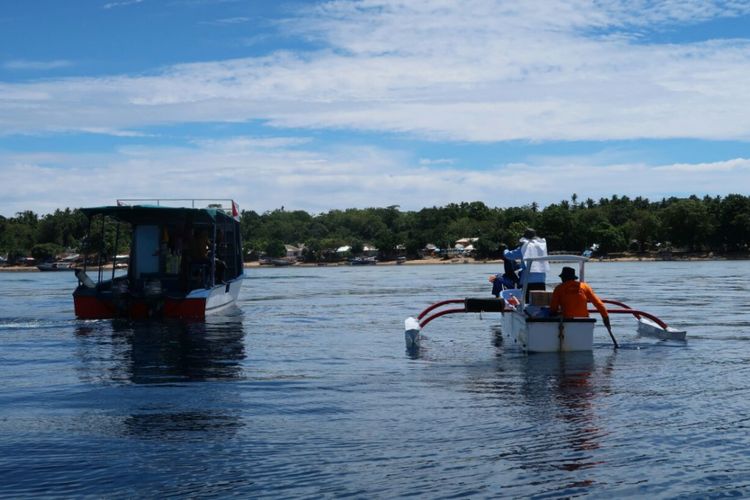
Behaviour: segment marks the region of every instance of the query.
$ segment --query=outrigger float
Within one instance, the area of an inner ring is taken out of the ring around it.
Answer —
[[[591,317],[565,318],[550,315],[549,305],[552,291],[531,291],[528,305],[525,300],[529,284],[523,279],[521,288],[503,290],[498,298],[472,298],[443,300],[427,307],[415,318],[405,319],[405,338],[408,349],[419,345],[422,329],[433,320],[445,315],[460,313],[485,313],[499,312],[502,317],[501,327],[503,335],[528,352],[548,352],[591,351],[593,347],[593,335],[596,319]],[[605,304],[615,306],[606,310],[610,314],[631,314],[638,322],[638,333],[666,340],[685,340],[686,332],[669,326],[659,318],[647,312],[634,309],[619,301],[602,299]],[[573,255],[556,255],[524,259],[527,269],[534,262],[554,262],[578,264],[580,281],[584,281],[584,267],[588,257]],[[616,348],[617,343],[611,331],[608,331]],[[595,308],[588,312],[598,312]]]
[[[79,284],[73,293],[75,314],[80,319],[102,319],[119,317],[137,319],[164,317],[201,319],[236,302],[244,276],[238,206],[233,200],[118,200],[117,205],[82,209],[89,220],[89,247],[94,240],[100,242],[97,276],[94,280],[87,273],[86,264],[75,272]],[[107,223],[116,225],[114,250],[118,247],[122,226],[129,228],[131,247],[127,274],[116,275],[117,262],[112,262],[111,276],[107,279],[108,270],[103,269]],[[93,228],[98,234],[92,232],[92,222],[96,216],[101,219],[101,226]],[[207,204],[206,208],[196,208],[197,204]]]

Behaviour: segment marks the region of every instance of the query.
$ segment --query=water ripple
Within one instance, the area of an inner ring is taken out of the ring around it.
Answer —
[[[688,330],[688,342],[663,342],[638,336],[633,318],[613,317],[613,328],[622,348],[614,350],[605,330],[597,327],[593,352],[580,355],[529,356],[503,341],[496,315],[447,316],[429,324],[420,349],[405,353],[402,320],[440,299],[487,294],[486,278],[497,266],[400,266],[367,268],[288,268],[249,270],[237,308],[203,322],[76,321],[71,313],[71,276],[36,274],[24,277],[0,275],[0,382],[0,469],[5,497],[113,497],[388,498],[409,496],[435,498],[701,497],[750,495],[748,456],[750,349],[749,263],[590,263],[586,274],[598,293],[649,311]],[[722,307],[692,292],[696,289],[722,289]],[[633,280],[647,273],[653,280]]]

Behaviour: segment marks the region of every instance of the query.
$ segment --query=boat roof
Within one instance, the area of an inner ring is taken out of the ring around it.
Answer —
[[[111,217],[117,220],[134,224],[139,224],[160,222],[173,223],[183,223],[190,219],[193,224],[211,224],[217,221],[221,223],[235,219],[222,208],[200,208],[170,207],[154,205],[119,205],[117,206],[107,206],[83,208],[80,210],[89,218],[96,215],[103,215]]]

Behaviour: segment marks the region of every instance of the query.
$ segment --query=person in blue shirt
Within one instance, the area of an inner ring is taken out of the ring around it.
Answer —
[[[546,240],[537,236],[535,230],[531,228],[527,228],[524,232],[523,237],[519,240],[520,246],[513,250],[505,250],[504,257],[511,260],[520,261],[520,267],[521,279],[523,280],[524,273],[528,272],[526,302],[529,302],[529,292],[533,290],[546,290],[546,272],[549,271],[549,262],[533,262],[528,270],[526,267],[524,259],[535,257],[542,257],[547,256],[547,249]]]
[[[520,281],[516,271],[519,267],[515,261],[506,257],[504,253],[507,249],[506,245],[501,243],[499,247],[504,266],[504,270],[503,274],[491,275],[488,280],[492,283],[492,295],[498,297],[501,291],[505,289],[510,289],[519,288],[520,284]]]

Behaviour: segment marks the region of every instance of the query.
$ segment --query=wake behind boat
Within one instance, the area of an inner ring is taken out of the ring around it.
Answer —
[[[99,241],[101,245],[99,256],[103,255],[108,225],[116,224],[114,249],[118,247],[122,226],[129,229],[131,246],[127,274],[116,276],[117,262],[113,262],[111,274],[107,279],[108,270],[103,269],[103,259],[99,258],[96,281],[89,276],[85,266],[75,272],[79,283],[73,294],[76,316],[83,319],[172,317],[202,319],[207,314],[222,309],[236,301],[244,277],[238,207],[234,201],[228,200],[210,204],[205,208],[195,208],[196,204],[207,200],[119,200],[116,205],[81,209],[90,221],[89,241]],[[189,204],[187,207],[163,206],[164,202]],[[154,201],[156,204],[143,204],[144,201]]]
[[[499,297],[454,299],[438,302],[426,308],[418,317],[405,319],[405,338],[408,348],[419,344],[422,329],[431,321],[444,315],[458,313],[500,312],[502,319],[502,333],[525,351],[536,352],[592,351],[593,338],[596,319],[589,317],[564,318],[550,315],[551,291],[531,291],[528,304],[526,300],[528,283],[523,279],[521,288],[501,290]],[[619,301],[602,299],[603,303],[618,306],[613,308],[607,307],[607,314],[631,314],[638,320],[638,333],[653,336],[661,339],[684,340],[686,332],[671,327],[652,314],[634,309]],[[572,255],[556,255],[523,259],[528,269],[533,262],[555,262],[577,264],[580,281],[584,282],[584,268],[588,257]],[[445,308],[452,304],[462,304],[463,307]],[[610,330],[610,335],[617,348],[617,344]],[[588,312],[597,312],[595,308]]]

